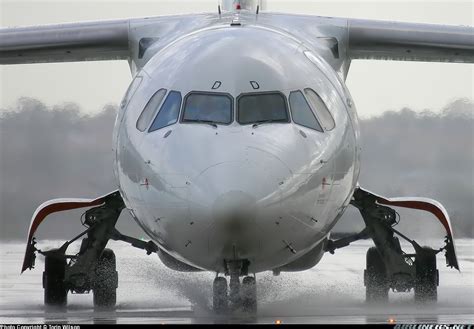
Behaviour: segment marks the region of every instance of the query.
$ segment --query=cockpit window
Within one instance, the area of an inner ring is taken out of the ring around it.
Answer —
[[[148,131],[151,132],[165,127],[173,124],[177,122],[181,105],[182,98],[180,92],[174,91],[170,91],[160,110],[154,120],[151,126]]]
[[[156,114],[167,91],[166,89],[160,89],[150,99],[142,112],[139,117],[136,124],[136,128],[142,132],[146,130],[152,119]]]
[[[325,130],[329,131],[335,128],[335,121],[327,107],[323,101],[320,97],[314,90],[308,88],[304,90],[304,91],[307,98],[313,110],[317,113],[318,117],[321,121],[321,123]]]
[[[269,93],[249,94],[241,95],[238,99],[238,122],[241,124],[247,124],[269,122],[289,122],[289,117],[287,109],[286,99],[284,95],[278,92],[273,92]]]
[[[291,92],[289,100],[293,120],[296,124],[322,132],[324,132],[320,124],[312,111],[305,98],[301,91],[295,91]]]
[[[182,122],[191,122],[217,124],[230,124],[232,121],[233,112],[232,99],[228,94],[193,92],[186,97],[183,115]]]

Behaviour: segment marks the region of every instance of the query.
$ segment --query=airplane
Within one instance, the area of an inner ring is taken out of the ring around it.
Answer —
[[[133,78],[119,108],[113,132],[114,172],[118,189],[103,196],[88,199],[68,198],[50,200],[39,206],[32,216],[22,270],[34,268],[37,253],[46,257],[43,279],[45,305],[67,306],[68,293],[92,293],[95,308],[114,308],[117,301],[118,276],[115,253],[106,247],[109,240],[123,241],[150,254],[156,253],[166,266],[177,271],[193,272],[208,271],[215,273],[212,301],[214,311],[219,314],[239,310],[257,313],[256,274],[267,270],[274,273],[302,271],[315,267],[326,252],[333,253],[357,240],[371,238],[375,244],[367,252],[364,280],[367,303],[383,303],[389,300],[389,290],[396,292],[413,291],[416,302],[436,303],[439,278],[435,255],[444,251],[447,266],[459,270],[450,218],[445,208],[435,200],[418,197],[385,197],[367,190],[359,184],[361,144],[358,117],[354,102],[345,83],[351,62],[358,59],[474,63],[474,28],[466,26],[449,26],[276,13],[266,11],[266,2],[253,0],[222,0],[213,13],[164,16],[0,29],[0,65],[109,60],[128,60]],[[57,249],[38,250],[35,232],[49,214],[87,207],[81,221],[88,228]],[[394,206],[431,213],[447,231],[444,245],[438,249],[422,246],[394,227],[399,221]],[[331,237],[332,228],[350,205],[360,210],[365,227],[361,232],[337,239]],[[125,208],[151,240],[145,241],[121,234],[115,227],[118,217]],[[67,254],[68,246],[82,238],[78,254]],[[399,238],[413,245],[414,253],[403,252]]]

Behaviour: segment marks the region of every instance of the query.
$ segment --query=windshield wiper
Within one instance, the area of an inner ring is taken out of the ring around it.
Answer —
[[[191,122],[202,123],[210,125],[215,128],[218,128],[218,126],[214,121],[210,120],[186,120],[183,122]]]
[[[288,122],[288,120],[286,119],[277,119],[275,120],[263,120],[257,121],[251,126],[254,128],[256,128],[261,125],[264,124],[272,123],[277,122]]]

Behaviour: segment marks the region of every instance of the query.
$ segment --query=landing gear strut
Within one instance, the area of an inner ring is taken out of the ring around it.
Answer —
[[[242,261],[228,261],[227,264],[228,272],[230,276],[229,291],[229,305],[233,310],[238,309],[241,303],[240,288],[240,277],[242,266]]]
[[[116,305],[118,281],[118,274],[116,270],[116,259],[113,251],[105,248],[109,240],[119,240],[129,243],[135,247],[146,250],[148,255],[158,251],[158,247],[151,241],[147,242],[123,235],[115,229],[115,225],[122,210],[125,206],[119,192],[117,191],[104,197],[88,202],[78,201],[63,203],[51,204],[38,209],[43,210],[52,205],[63,210],[89,206],[93,204],[102,204],[86,211],[84,223],[86,230],[57,249],[42,251],[35,247],[36,242],[31,232],[23,266],[23,270],[34,267],[36,252],[45,256],[45,270],[43,274],[44,301],[46,305],[63,306],[67,305],[67,295],[69,291],[78,294],[93,292],[94,307],[99,308],[112,308]],[[86,235],[82,241],[79,253],[75,255],[67,255],[66,252],[69,245]],[[45,217],[34,217],[31,227],[37,227]],[[37,213],[42,214],[37,209]]]
[[[416,302],[433,302],[437,300],[437,287],[439,283],[439,277],[436,265],[436,254],[445,251],[447,265],[459,269],[457,260],[448,216],[443,207],[434,201],[426,199],[406,198],[389,199],[378,196],[359,188],[355,192],[351,204],[358,208],[366,225],[365,229],[358,234],[334,241],[327,241],[326,250],[333,254],[336,249],[344,247],[357,240],[369,237],[374,241],[375,247],[371,247],[367,252],[366,262],[366,268],[364,272],[364,282],[366,289],[366,301],[371,302],[388,302],[388,293],[391,288],[395,292],[406,292],[414,289]],[[397,224],[396,217],[397,213],[391,208],[382,204],[391,205],[428,211],[436,215],[447,231],[445,246],[437,250],[426,247],[422,247],[415,241],[410,239],[393,227]],[[395,234],[409,242],[415,250],[415,254],[408,254],[403,251],[399,241]]]

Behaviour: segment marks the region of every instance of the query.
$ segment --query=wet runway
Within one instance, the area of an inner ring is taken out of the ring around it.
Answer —
[[[365,252],[371,245],[370,241],[357,242],[347,248],[336,251],[335,255],[326,254],[316,268],[300,273],[283,273],[275,278],[270,272],[257,274],[259,308],[256,317],[245,314],[234,314],[226,316],[214,316],[211,310],[213,273],[179,273],[166,268],[155,255],[147,256],[143,251],[132,248],[121,242],[112,242],[108,245],[116,251],[119,276],[119,284],[116,311],[94,312],[91,295],[69,295],[67,310],[45,308],[43,304],[42,273],[44,265],[42,256],[38,257],[35,269],[19,275],[25,245],[18,243],[0,243],[0,323],[72,323],[77,324],[100,323],[274,323],[279,319],[283,323],[386,323],[391,319],[398,323],[474,323],[474,240],[460,239],[456,244],[462,273],[445,267],[444,255],[438,254],[438,266],[440,273],[440,285],[438,289],[438,303],[430,306],[415,305],[412,293],[390,293],[390,303],[386,305],[368,306],[364,301],[363,270],[365,266]],[[40,249],[59,246],[61,242],[51,241],[40,241],[38,245]],[[439,242],[432,245],[439,248]]]

